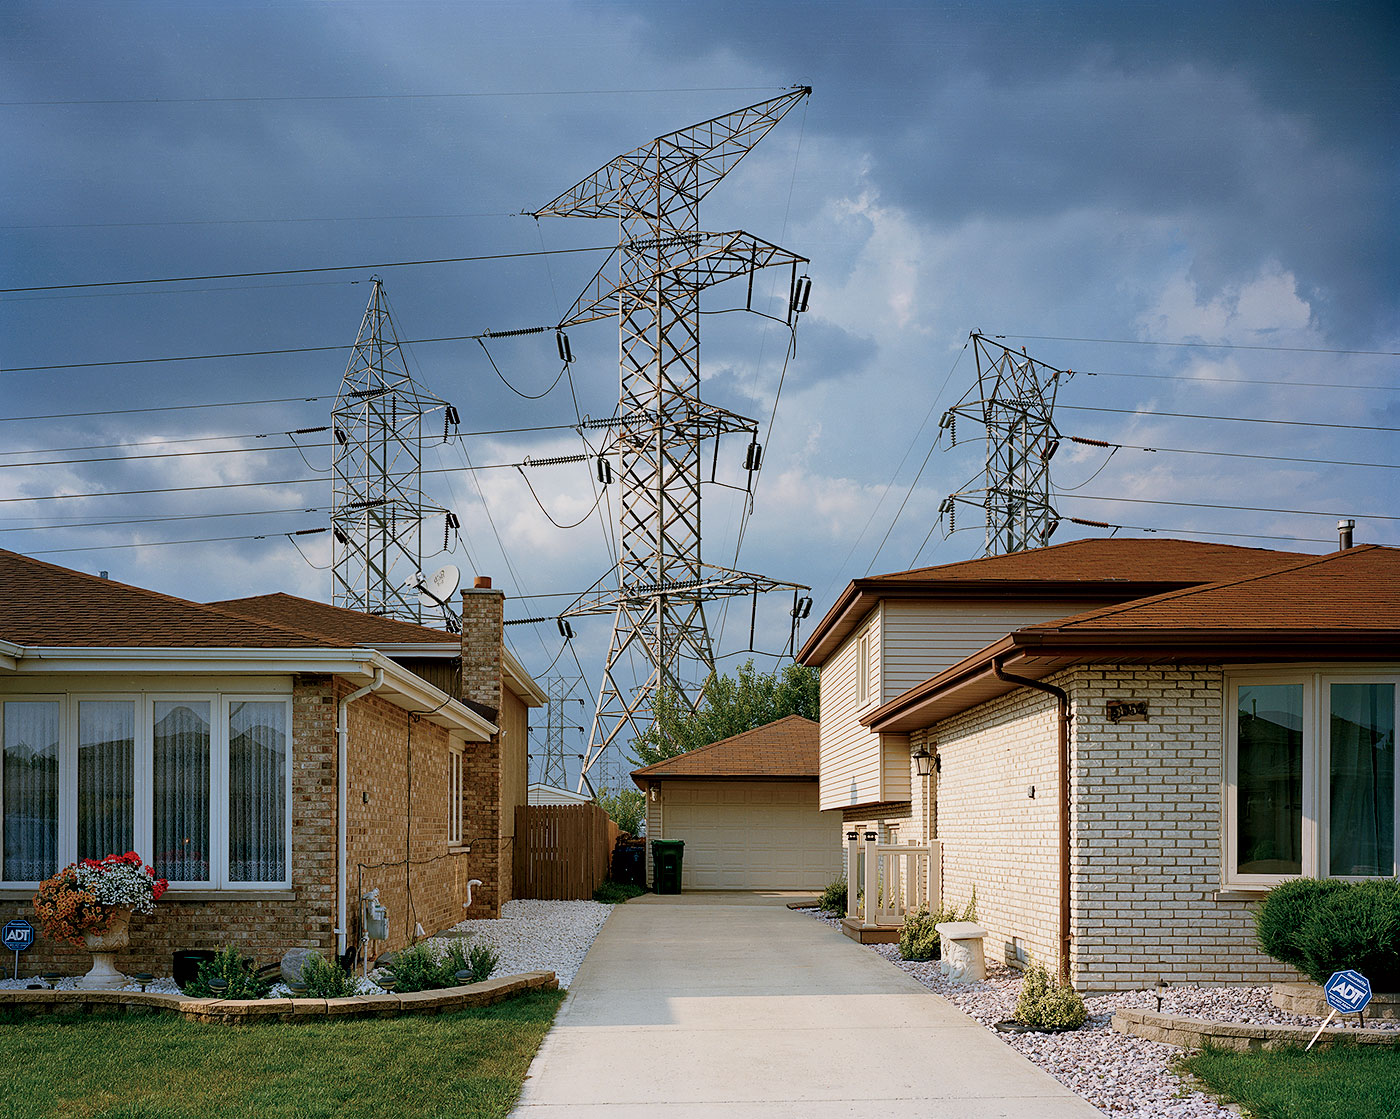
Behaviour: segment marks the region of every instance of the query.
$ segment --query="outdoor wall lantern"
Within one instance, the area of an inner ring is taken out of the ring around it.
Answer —
[[[928,777],[936,770],[941,772],[941,759],[938,755],[930,753],[925,746],[921,746],[912,755],[918,776],[922,778]]]

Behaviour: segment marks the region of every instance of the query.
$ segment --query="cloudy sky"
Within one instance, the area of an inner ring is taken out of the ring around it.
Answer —
[[[331,493],[324,433],[291,442],[283,432],[325,425],[376,274],[382,279],[402,339],[439,339],[555,323],[602,262],[618,235],[614,222],[520,217],[647,139],[808,84],[814,89],[703,203],[704,228],[744,229],[811,259],[812,297],[789,362],[785,329],[759,316],[706,316],[703,378],[709,401],[761,420],[766,451],[738,566],[811,587],[818,615],[852,577],[981,554],[977,513],[964,507],[952,536],[937,526],[940,501],[980,478],[980,432],[960,422],[958,447],[933,446],[940,416],[974,385],[973,330],[1076,374],[1060,388],[1055,418],[1061,434],[1124,445],[1119,451],[1067,442],[1053,463],[1059,513],[1148,533],[1323,553],[1334,546],[1338,515],[1355,516],[1358,541],[1400,543],[1396,486],[1400,421],[1400,200],[1397,183],[1400,20],[1389,2],[1040,3],[318,2],[11,0],[0,13],[0,546],[200,601],[280,590],[329,599],[328,535],[284,536],[327,524]],[[515,469],[456,470],[580,452],[577,416],[607,416],[617,403],[617,329],[605,322],[571,330],[572,378],[535,401],[507,389],[476,341],[422,342],[408,348],[415,375],[459,411],[466,437],[427,451],[428,492],[464,524],[456,552],[427,558],[490,575],[513,596],[580,592],[607,570],[609,542],[597,517],[568,532],[552,527]],[[492,342],[490,357],[519,392],[539,394],[560,370],[547,335]],[[583,466],[530,471],[539,500],[561,524],[584,517],[595,500]],[[732,563],[743,502],[719,487],[705,494],[705,559]],[[561,650],[553,626],[513,628],[515,651],[540,675]],[[759,613],[758,647],[782,645],[789,602],[776,597]],[[606,621],[582,623],[575,649],[592,677],[607,643]],[[748,619],[725,618],[719,652],[736,655],[748,646]],[[721,477],[742,477],[743,441],[722,444]],[[761,276],[758,299],[780,309],[785,278]],[[550,613],[559,598],[508,605],[508,616]],[[1109,532],[1064,520],[1055,540]],[[744,297],[718,287],[704,306],[719,311]]]

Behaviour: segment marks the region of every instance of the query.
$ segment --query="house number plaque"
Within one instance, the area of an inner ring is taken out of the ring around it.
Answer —
[[[1144,701],[1108,701],[1106,705],[1106,714],[1109,721],[1115,724],[1126,722],[1146,722],[1148,717],[1148,703]]]

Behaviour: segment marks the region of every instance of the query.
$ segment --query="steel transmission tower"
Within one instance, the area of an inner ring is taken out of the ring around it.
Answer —
[[[753,278],[760,269],[783,265],[791,270],[786,321],[792,327],[811,283],[797,274],[806,259],[745,232],[701,232],[698,203],[811,89],[800,89],[660,137],[609,162],[533,214],[619,219],[621,242],[560,323],[559,329],[608,317],[618,318],[620,338],[620,395],[610,452],[616,456],[621,489],[617,585],[605,588],[606,576],[564,613],[570,616],[612,613],[614,625],[583,768],[585,774],[625,730],[639,736],[651,722],[651,699],[662,689],[673,690],[693,707],[714,670],[714,656],[704,608],[707,601],[794,586],[759,576],[701,562],[701,442],[727,433],[748,432],[750,480],[759,458],[757,422],[703,402],[700,397],[700,295],[705,289],[729,279],[748,277],[746,309],[753,310]],[[635,657],[647,675],[639,687],[623,674]]]
[[[568,720],[566,705],[572,703],[582,704],[586,701],[572,697],[573,688],[580,678],[570,678],[555,676],[547,679],[546,688],[548,699],[543,756],[538,772],[538,781],[562,789],[567,781],[566,760],[570,753],[566,741],[566,731],[574,730],[583,731],[582,727]]]
[[[971,336],[977,365],[976,400],[970,394],[943,415],[939,430],[948,430],[955,446],[957,417],[961,416],[984,425],[987,436],[983,486],[950,494],[940,506],[940,517],[948,515],[950,532],[955,526],[956,506],[960,503],[977,506],[985,511],[985,556],[1013,553],[1047,544],[1060,519],[1051,502],[1050,461],[1060,442],[1053,420],[1053,407],[1061,376],[1074,374],[1042,364],[974,332]]]
[[[421,476],[424,418],[431,413],[443,410],[446,422],[456,422],[456,409],[415,383],[408,371],[378,277],[373,277],[371,295],[333,410],[333,604],[371,613],[422,622],[424,612],[415,583],[422,570],[424,521],[432,517],[446,517],[444,538],[456,523],[454,515],[424,499]]]

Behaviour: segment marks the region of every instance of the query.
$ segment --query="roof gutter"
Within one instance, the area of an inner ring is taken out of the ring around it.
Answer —
[[[1058,789],[1058,871],[1059,919],[1058,938],[1060,979],[1064,984],[1070,981],[1071,922],[1070,917],[1070,765],[1069,734],[1072,717],[1068,693],[1059,687],[1036,680],[1015,676],[1005,672],[1003,664],[1006,654],[992,657],[991,666],[996,678],[1006,683],[1035,689],[1054,696],[1057,701]]]

